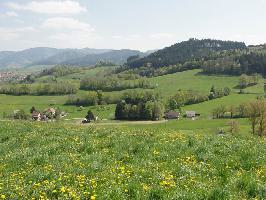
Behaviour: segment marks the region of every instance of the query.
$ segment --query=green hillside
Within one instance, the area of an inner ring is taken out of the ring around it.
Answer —
[[[266,173],[265,165],[266,159],[265,140],[260,138],[242,135],[236,136],[227,135],[219,136],[204,130],[185,131],[181,129],[129,128],[125,126],[115,127],[95,127],[71,126],[63,124],[41,124],[37,123],[1,122],[0,127],[0,139],[1,145],[0,149],[1,189],[0,194],[2,199],[146,199],[240,199],[266,199],[265,189]]]
[[[246,92],[253,93],[251,94],[238,94],[239,89],[233,89],[238,85],[239,77],[235,76],[216,75],[209,76],[201,74],[199,70],[192,70],[158,77],[149,78],[148,80],[157,87],[153,90],[158,93],[164,98],[162,99],[166,102],[169,97],[174,95],[179,89],[188,89],[197,90],[207,95],[213,85],[218,88],[228,87],[232,90],[232,94],[227,97],[223,97],[223,98],[185,107],[184,110],[195,110],[201,113],[204,117],[208,117],[214,107],[220,104],[229,105],[236,105],[254,99],[258,96],[263,95],[263,79],[261,79],[259,84],[245,89]],[[2,118],[2,113],[10,114],[15,110],[20,109],[29,110],[33,105],[40,109],[44,109],[50,106],[57,106],[69,112],[68,118],[83,118],[86,113],[86,110],[80,111],[74,106],[65,106],[67,96],[16,96],[0,95],[0,118]],[[71,74],[57,78],[60,81],[68,81],[79,84],[79,79],[83,77],[94,76],[105,72],[106,68],[102,67],[85,70],[78,73]],[[102,117],[101,112],[97,112],[101,118],[109,118],[114,116],[114,106],[111,106],[112,109],[104,110]],[[123,90],[125,91],[109,92],[105,92],[104,94],[109,96],[118,97],[126,91],[131,91],[129,90]],[[37,79],[40,83],[48,79],[48,75]],[[86,91],[79,91],[78,94],[86,94]],[[144,89],[136,89],[140,91]],[[108,108],[109,106],[102,106]],[[111,112],[108,114],[105,112]]]
[[[158,77],[150,78],[149,80],[153,83],[158,85],[157,91],[164,96],[170,96],[174,94],[178,89],[189,89],[198,90],[204,93],[208,94],[213,84],[214,85],[219,88],[223,87],[227,87],[226,86],[233,89],[234,87],[238,85],[238,77],[228,76],[208,76],[200,74],[201,70],[189,70],[191,71],[187,71],[168,75]]]

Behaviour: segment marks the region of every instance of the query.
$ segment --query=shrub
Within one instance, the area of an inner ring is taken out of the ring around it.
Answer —
[[[14,115],[14,119],[21,120],[27,120],[29,117],[25,111],[23,110],[19,110],[15,112]]]

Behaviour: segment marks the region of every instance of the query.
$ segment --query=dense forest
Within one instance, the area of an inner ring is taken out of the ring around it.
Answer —
[[[218,74],[239,75],[244,74],[251,75],[256,73],[266,75],[266,45],[251,46],[247,47],[244,43],[238,42],[224,41],[207,39],[205,40],[190,39],[189,41],[182,42],[158,51],[149,55],[149,56],[142,58],[135,56],[129,57],[126,64],[115,70],[115,74],[137,74],[144,77],[150,77],[159,76],[195,69],[202,69],[205,74]]]
[[[202,65],[203,72],[211,74],[223,74],[236,75],[247,74],[249,75],[257,73],[262,74],[264,77],[266,74],[266,52],[259,51],[255,52],[251,51],[252,52],[244,52],[243,51],[241,55],[235,54],[237,55],[226,56],[220,57],[216,59],[205,61]]]
[[[138,92],[134,91],[132,92],[128,92],[124,94],[121,101],[117,103],[115,113],[115,118],[118,120],[159,120],[163,118],[164,114],[164,105],[160,100],[159,95],[152,92]]]
[[[158,68],[166,66],[175,65],[180,63],[182,64],[187,61],[196,60],[200,60],[214,52],[227,50],[246,49],[246,45],[244,43],[238,42],[226,41],[206,39],[204,40],[190,39],[189,41],[185,41],[166,48],[153,53],[146,57],[142,58],[135,56],[128,58],[127,63],[127,68],[137,68],[145,66],[147,67]]]

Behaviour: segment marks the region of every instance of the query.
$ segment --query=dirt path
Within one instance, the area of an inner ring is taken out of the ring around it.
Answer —
[[[166,121],[168,120],[164,120],[160,121],[122,121],[114,122],[98,123],[93,123],[83,124],[84,125],[89,125],[87,126],[96,125],[102,125],[100,126],[109,125],[145,125],[160,124],[168,122]],[[79,124],[81,124],[83,123],[79,122]]]

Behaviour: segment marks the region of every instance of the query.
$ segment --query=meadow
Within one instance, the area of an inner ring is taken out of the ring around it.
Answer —
[[[266,139],[255,137],[248,135],[220,135],[202,130],[185,130],[173,128],[162,129],[158,128],[141,126],[136,127],[120,126],[105,127],[93,126],[77,126],[58,123],[47,124],[43,123],[17,122],[0,122],[0,198],[5,199],[266,199],[266,193],[265,185],[266,179]]]
[[[230,95],[221,98],[183,107],[182,111],[194,110],[201,115],[197,120],[185,119],[165,121],[158,123],[141,123],[113,122],[115,105],[108,105],[80,108],[73,106],[65,106],[67,96],[16,96],[0,95],[0,126],[0,199],[146,199],[238,199],[266,199],[266,139],[251,135],[249,119],[237,119],[240,125],[240,132],[233,135],[229,133],[228,119],[212,119],[212,110],[219,105],[236,105],[253,100],[263,95],[263,87],[264,79],[261,78],[258,85],[246,88],[244,94],[239,94],[238,84],[239,76],[208,76],[201,74],[199,70],[192,70],[148,79],[157,86],[154,90],[160,94],[165,102],[180,89],[188,89],[197,90],[207,95],[213,85],[217,88],[229,87],[232,91]],[[4,115],[12,114],[14,110],[22,109],[28,112],[33,105],[40,110],[50,107],[58,107],[68,113],[67,117],[57,122],[51,123],[15,121],[7,121],[3,120]],[[60,77],[58,81],[68,81],[78,84],[80,78],[105,73],[104,68],[94,68],[78,73]],[[106,120],[95,124],[83,125],[76,123],[84,117],[90,108],[96,116]],[[105,92],[106,95],[121,95],[124,91],[117,92]],[[41,77],[38,82],[44,81],[50,77]],[[226,134],[218,134],[220,130],[224,130]],[[85,94],[87,91],[79,91],[78,94]]]
[[[235,76],[223,76],[219,75],[213,76],[202,75],[199,70],[192,70],[183,72],[157,77],[147,79],[153,84],[157,86],[154,90],[160,94],[165,102],[166,102],[168,98],[172,96],[180,89],[190,89],[199,91],[207,96],[213,84],[217,88],[229,87],[232,90],[231,95],[218,99],[184,107],[183,110],[194,110],[201,114],[203,119],[211,117],[211,111],[218,105],[239,105],[240,103],[250,101],[258,97],[263,95],[263,87],[264,79],[260,79],[259,84],[245,89],[246,94],[238,94],[239,90],[234,88],[238,85],[239,77]],[[76,106],[64,106],[68,96],[14,96],[0,95],[0,119],[3,118],[3,111],[7,114],[13,113],[14,110],[21,109],[27,111],[33,106],[41,110],[51,106],[58,107],[69,113],[66,119],[81,118],[85,116],[88,109],[92,109],[101,119],[106,119],[110,120],[114,118],[114,111],[115,107],[114,105],[85,108],[85,110],[80,111]],[[106,67],[97,67],[99,68],[87,69],[82,72],[73,74],[58,78],[58,81],[69,81],[78,84],[79,79],[85,76],[93,76],[97,75],[101,76],[106,73]],[[105,95],[114,96],[121,96],[124,92],[130,90],[123,90],[125,91],[104,92]],[[86,91],[79,90],[78,94],[86,94]],[[49,77],[40,77],[44,80]],[[144,89],[136,89],[140,91]]]

